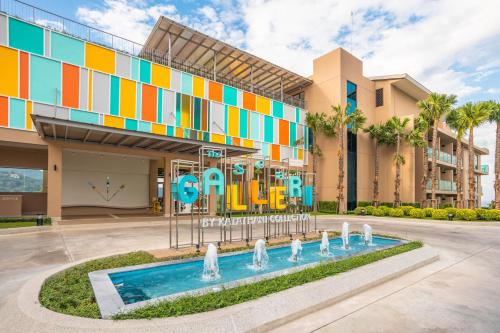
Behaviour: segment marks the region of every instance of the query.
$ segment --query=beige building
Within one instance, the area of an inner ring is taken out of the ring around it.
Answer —
[[[343,49],[338,48],[314,60],[313,73],[310,77],[313,83],[303,90],[308,111],[313,113],[324,112],[328,115],[332,113],[330,105],[339,105],[346,106],[347,102],[363,111],[367,118],[366,125],[383,123],[393,116],[409,118],[412,127],[413,120],[418,114],[417,101],[426,98],[430,91],[407,74],[403,74],[369,77],[363,76],[363,62]],[[348,133],[346,139],[346,150],[344,186],[347,190],[346,203],[349,209],[355,208],[357,201],[371,201],[373,197],[374,157],[374,144],[368,134],[361,131],[356,134]],[[453,203],[456,198],[456,137],[445,124],[441,123],[439,127],[438,142],[439,151],[437,160],[438,166],[437,173],[438,185],[437,198],[439,203]],[[337,194],[338,162],[337,157],[338,139],[319,137],[318,143],[323,153],[319,160],[319,200],[336,200]],[[419,202],[421,197],[421,185],[423,151],[404,144],[401,150],[406,162],[402,168],[401,181],[401,202]],[[394,198],[395,165],[393,161],[394,147],[383,146],[381,150],[380,169],[380,202],[392,202]],[[489,154],[486,148],[475,147],[476,163],[477,200],[480,203],[482,193],[480,176],[488,173],[487,166],[481,165],[481,155]],[[468,192],[467,180],[468,164],[468,153],[464,153],[464,185],[466,200]],[[428,167],[430,176],[432,150],[429,148],[429,160]],[[427,196],[430,200],[430,184],[428,184]],[[468,145],[464,140],[464,150]],[[433,144],[429,140],[429,147]]]

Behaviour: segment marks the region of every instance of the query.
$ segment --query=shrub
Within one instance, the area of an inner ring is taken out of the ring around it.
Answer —
[[[382,206],[377,207],[382,210],[384,215],[389,215],[390,208],[391,210],[392,208],[387,206],[381,205]]]
[[[486,215],[485,217],[487,210],[488,209],[478,208],[476,209],[475,210],[476,214],[478,219],[482,220],[486,220]]]
[[[414,208],[409,211],[409,215],[410,217],[422,219],[426,217],[426,214],[424,210],[419,208]]]
[[[484,214],[484,218],[485,220],[494,221],[500,221],[500,210],[492,209],[487,209]]]
[[[404,215],[409,216],[409,212],[411,209],[415,209],[414,208],[413,206],[409,206],[405,205],[406,206],[401,206],[400,209],[402,209],[404,213]]]
[[[366,210],[365,207],[356,207],[354,210],[354,214],[358,215],[362,215],[366,214]]]
[[[448,215],[448,212],[444,209],[434,209],[432,212],[432,219],[439,220],[446,220]]]
[[[448,211],[448,215],[449,213],[453,214],[454,217],[456,217],[457,211],[457,209],[452,207],[447,207],[449,208],[446,208],[447,213]]]
[[[375,216],[383,216],[385,215],[385,211],[383,209],[379,208],[374,208],[372,212],[372,215]]]
[[[319,211],[321,212],[332,213],[336,213],[337,211],[337,202],[335,201],[319,201]]]
[[[370,205],[371,206],[366,206],[365,208],[366,210],[366,214],[368,215],[372,215],[373,213],[373,209],[374,211],[375,207]]]
[[[477,219],[477,215],[475,211],[471,209],[458,209],[457,211],[456,218],[460,220],[464,220],[471,221]]]
[[[406,214],[404,214],[404,210],[401,208],[394,208],[389,211],[389,215],[392,217],[402,217]]]
[[[425,208],[422,210],[424,210],[426,217],[432,217],[432,214],[434,210],[433,208]]]
[[[357,203],[357,207],[366,207],[372,205],[372,202],[370,201],[358,201]]]

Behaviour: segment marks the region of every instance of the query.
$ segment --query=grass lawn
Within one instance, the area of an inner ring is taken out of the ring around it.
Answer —
[[[0,222],[0,229],[11,228],[25,227],[36,226],[36,222],[30,221],[32,222],[28,222],[24,221],[26,222]]]
[[[393,248],[365,254],[335,262],[331,262],[290,274],[246,285],[198,296],[188,296],[138,309],[126,314],[117,315],[114,319],[145,319],[178,316],[208,311],[226,307],[254,299],[340,273],[392,256],[416,249],[422,246],[422,242],[411,242]],[[155,258],[147,252],[135,252],[133,253],[100,259],[81,264],[54,275],[45,281],[40,291],[39,300],[42,305],[53,311],[77,316],[93,318],[101,318],[88,275],[92,271],[163,261]],[[198,256],[202,254],[191,253],[181,257],[192,257]],[[180,257],[172,257],[167,260],[179,259]]]

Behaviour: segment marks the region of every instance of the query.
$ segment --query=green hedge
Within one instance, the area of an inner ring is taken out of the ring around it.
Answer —
[[[444,220],[448,219],[448,213],[446,209],[434,209],[432,212],[432,219],[439,220]]]
[[[7,223],[26,222],[36,222],[36,217],[0,217],[0,223]],[[43,218],[44,222],[43,221],[44,225],[51,225],[51,218],[49,217],[45,217]]]
[[[337,211],[337,202],[335,201],[319,201],[319,210],[320,212],[331,213],[336,213]]]
[[[420,208],[414,208],[409,211],[409,216],[413,218],[417,218],[422,219],[426,217],[426,214],[424,210]]]
[[[389,211],[389,216],[394,217],[402,217],[406,214],[404,214],[404,210],[400,208],[395,208]]]

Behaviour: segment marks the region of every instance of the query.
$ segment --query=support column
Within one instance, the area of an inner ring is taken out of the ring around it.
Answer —
[[[171,171],[170,167],[171,161],[171,157],[169,156],[165,156],[164,159],[164,175],[163,198],[164,216],[169,217],[170,215],[170,201],[171,189],[170,185]]]
[[[62,212],[61,214],[62,196],[62,147],[55,143],[48,143],[48,155],[47,178],[47,216],[51,217],[54,222],[61,220]]]
[[[149,186],[149,205],[152,206],[153,198],[159,199],[158,198],[157,185],[158,173],[159,161],[157,160],[150,160],[149,169],[149,181],[150,179]]]

